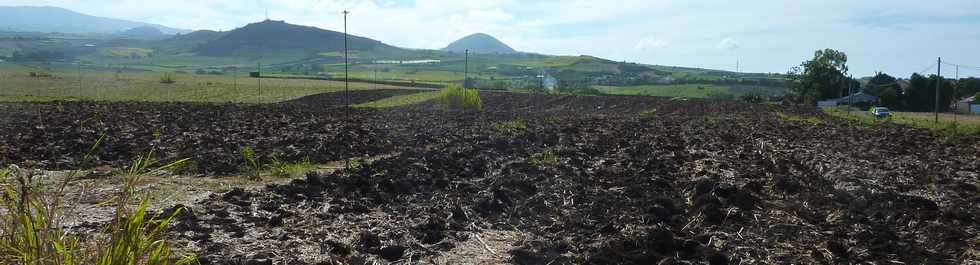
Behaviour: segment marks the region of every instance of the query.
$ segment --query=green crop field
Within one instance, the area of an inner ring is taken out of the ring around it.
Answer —
[[[825,112],[831,115],[854,120],[867,124],[872,124],[882,122],[892,122],[914,127],[929,129],[945,134],[958,134],[975,135],[980,134],[980,116],[976,115],[965,115],[949,113],[939,113],[939,123],[936,122],[934,113],[912,112],[893,112],[893,117],[888,119],[877,120],[866,110],[860,110],[851,108],[849,112],[847,107],[838,108],[834,107],[824,108]]]
[[[174,101],[197,102],[230,102],[253,103],[277,102],[319,93],[340,91],[344,89],[344,83],[333,81],[293,79],[260,79],[249,78],[242,75],[209,75],[177,74],[173,84],[164,84],[160,82],[161,72],[124,72],[120,73],[83,69],[80,78],[77,71],[69,68],[56,68],[44,72],[51,73],[51,77],[30,77],[29,72],[38,70],[6,63],[0,63],[0,101],[38,101],[71,100],[126,101]],[[391,86],[359,83],[351,83],[351,89],[358,90],[396,88]]]
[[[435,99],[439,97],[440,93],[439,91],[434,91],[430,92],[425,92],[391,97],[379,100],[356,105],[353,107],[364,108],[389,108],[409,105],[423,102]]]

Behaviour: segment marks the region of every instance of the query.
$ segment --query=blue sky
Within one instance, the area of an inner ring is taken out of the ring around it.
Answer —
[[[484,32],[495,36],[519,50],[539,53],[565,55],[592,55],[617,60],[653,64],[734,70],[737,60],[747,72],[783,72],[809,58],[816,49],[833,48],[846,52],[850,58],[850,67],[854,76],[865,76],[880,71],[903,77],[924,69],[941,56],[947,61],[967,65],[980,65],[980,0],[799,0],[744,0],[740,1],[690,0],[550,1],[482,0],[193,0],[148,1],[144,0],[1,0],[1,5],[47,5],[64,7],[88,14],[157,23],[180,28],[227,30],[264,19],[266,7],[272,19],[336,30],[342,29],[341,10],[352,10],[350,29],[352,33],[377,39],[393,45],[410,48],[441,48],[457,38],[473,33]],[[977,69],[961,69],[961,75],[980,76]],[[951,67],[944,75],[953,75]]]

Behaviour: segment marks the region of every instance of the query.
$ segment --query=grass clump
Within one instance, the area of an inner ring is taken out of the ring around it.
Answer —
[[[527,129],[528,126],[527,126],[526,122],[522,119],[516,119],[516,120],[497,122],[492,124],[492,127],[501,130],[522,130]]]
[[[536,154],[531,157],[530,162],[532,165],[541,166],[552,164],[555,164],[557,161],[557,155],[552,150],[548,150],[541,153]]]
[[[136,186],[142,177],[151,173],[174,168],[184,163],[187,159],[160,166],[153,159],[153,150],[146,154],[138,156],[123,177],[124,181],[120,192],[104,204],[116,204],[112,220],[103,227],[103,232],[89,237],[83,237],[65,230],[69,225],[66,217],[72,216],[70,200],[65,200],[65,188],[75,179],[76,171],[57,183],[45,183],[35,171],[22,169],[12,165],[0,171],[3,187],[0,196],[0,264],[59,264],[142,265],[191,264],[197,260],[193,255],[176,256],[164,235],[165,229],[182,210],[178,209],[165,216],[148,214],[150,198],[140,196]]]
[[[239,149],[239,153],[244,161],[244,163],[241,167],[241,171],[250,173],[250,178],[257,180],[260,179],[260,175],[262,170],[262,167],[260,163],[257,155],[255,151],[250,147],[242,147]]]
[[[272,160],[268,167],[273,175],[280,177],[297,176],[310,171],[316,167],[312,161],[311,157],[307,156],[303,158],[303,160],[297,163],[292,163],[285,161],[281,159],[277,156],[273,155]]]
[[[812,116],[806,117],[795,115],[791,115],[780,112],[776,113],[780,118],[780,119],[788,121],[804,121],[814,125],[820,125],[824,123],[824,121],[821,117],[817,116]]]
[[[474,111],[482,111],[483,107],[482,104],[482,100],[477,89],[467,89],[457,85],[449,85],[441,90],[439,98],[440,102],[447,109],[451,110]]]
[[[160,83],[165,84],[172,84],[176,83],[176,73],[172,72],[166,72],[161,75],[160,79]]]

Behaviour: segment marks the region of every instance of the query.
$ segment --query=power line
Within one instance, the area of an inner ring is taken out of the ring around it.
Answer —
[[[937,66],[937,63],[932,63],[932,64],[924,69],[913,73],[916,73],[922,75],[924,73],[926,73],[932,69]]]
[[[980,67],[976,66],[971,66],[967,65],[957,64],[947,62],[943,62],[943,64],[950,66],[958,67],[963,68],[967,68],[971,69],[980,70]]]

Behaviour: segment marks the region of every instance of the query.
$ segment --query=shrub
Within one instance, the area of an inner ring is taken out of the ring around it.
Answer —
[[[162,74],[160,79],[160,83],[167,84],[172,84],[176,82],[176,73],[170,72],[166,72]]]
[[[582,95],[600,95],[603,93],[601,91],[593,87],[587,83],[583,81],[560,81],[556,89],[557,92],[561,94]]]
[[[0,264],[36,264],[40,265],[57,264],[83,264],[118,265],[140,264],[151,265],[178,264],[191,264],[197,259],[192,255],[176,258],[163,232],[183,209],[176,209],[169,215],[148,215],[149,199],[139,195],[136,186],[141,177],[152,172],[174,168],[187,160],[182,160],[158,167],[152,159],[154,155],[152,149],[148,154],[137,157],[124,177],[124,184],[118,195],[108,201],[116,205],[112,220],[104,228],[103,233],[87,238],[64,230],[68,225],[65,217],[70,215],[70,202],[65,200],[65,189],[79,171],[74,172],[55,185],[38,180],[34,172],[13,166],[0,170],[0,177],[3,181],[3,189],[0,195]]]
[[[247,147],[242,147],[238,150],[243,159],[244,163],[241,168],[242,170],[251,174],[251,178],[255,180],[259,180],[262,168],[258,160],[256,153],[253,148]]]
[[[467,89],[457,85],[449,85],[442,89],[440,95],[440,101],[444,108],[451,110],[461,110],[465,111],[469,110],[478,111],[482,111],[482,100],[477,89]]]
[[[741,100],[746,102],[753,103],[762,103],[766,101],[766,98],[763,96],[758,94],[748,93],[749,94],[744,94],[739,97]]]

